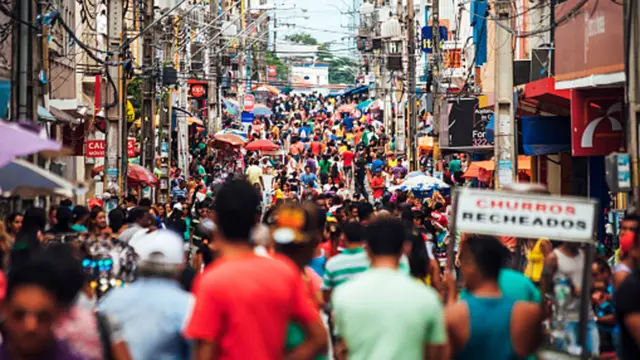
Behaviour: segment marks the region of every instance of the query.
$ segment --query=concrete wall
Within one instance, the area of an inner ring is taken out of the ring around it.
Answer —
[[[325,86],[329,84],[329,71],[328,67],[324,66],[322,67],[292,67],[291,72],[291,77],[298,77],[302,79],[306,82],[314,85]]]

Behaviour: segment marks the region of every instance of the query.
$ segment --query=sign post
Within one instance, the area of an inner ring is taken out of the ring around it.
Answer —
[[[250,94],[246,94],[244,97],[244,102],[243,109],[245,112],[249,112],[249,113],[253,111],[255,104],[255,99],[254,95]]]
[[[589,245],[585,258],[581,288],[579,342],[584,357],[586,353],[587,326],[590,302],[591,276],[591,265],[594,255],[595,234],[598,214],[596,201],[587,198],[553,196],[544,194],[533,194],[510,191],[493,191],[463,188],[453,192],[453,215],[450,232],[452,237],[448,245],[449,270],[454,274],[454,245],[457,232],[498,236],[510,236],[527,239],[533,237],[582,243]]]

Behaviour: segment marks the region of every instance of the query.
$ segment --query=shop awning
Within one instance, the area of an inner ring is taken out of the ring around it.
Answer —
[[[492,160],[487,160],[485,161],[477,161],[471,162],[463,176],[465,178],[478,178],[483,171],[495,171],[495,162]],[[527,156],[522,155],[518,155],[518,170],[522,170],[531,171],[531,158]]]
[[[552,154],[571,151],[571,124],[570,117],[556,116],[524,116],[522,119],[522,133],[524,153],[527,155],[541,155]]]
[[[72,124],[78,124],[81,122],[73,116],[67,112],[59,109],[53,106],[50,106],[49,109],[50,113],[54,116],[57,121]]]
[[[46,121],[55,122],[56,118],[52,115],[50,111],[49,111],[44,107],[40,105],[38,105],[37,109],[38,115],[38,119],[41,121]]]
[[[555,90],[555,81],[553,77],[548,77],[525,84],[520,99],[518,106],[518,114],[522,116],[557,116],[555,115],[568,116],[570,113],[570,90]]]

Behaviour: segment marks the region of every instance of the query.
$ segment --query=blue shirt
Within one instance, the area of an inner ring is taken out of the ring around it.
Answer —
[[[383,161],[379,159],[375,159],[372,163],[372,167],[374,172],[380,171],[384,165],[384,163]]]
[[[177,199],[178,196],[183,196],[186,200],[187,194],[187,188],[185,187],[184,189],[180,189],[179,186],[177,186],[172,189],[171,196],[174,200]]]
[[[99,304],[99,310],[112,316],[121,323],[124,337],[127,343],[133,359],[186,360],[190,358],[190,345],[182,336],[183,329],[186,325],[194,303],[193,296],[181,288],[178,282],[170,280],[143,278],[124,288],[118,288],[111,290]]]
[[[311,173],[307,174],[306,173],[302,175],[300,179],[303,184],[308,185],[310,182],[314,187],[317,180],[317,178],[315,174]]]

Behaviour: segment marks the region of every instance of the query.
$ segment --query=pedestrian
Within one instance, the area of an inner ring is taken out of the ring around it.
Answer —
[[[89,209],[83,206],[78,205],[74,207],[73,212],[71,229],[76,232],[83,233],[88,232],[88,225],[90,214]]]
[[[11,243],[13,243],[17,234],[19,233],[22,227],[23,217],[22,213],[12,213],[6,217],[5,222],[7,235],[8,235]]]
[[[191,347],[182,335],[193,306],[193,296],[180,287],[178,280],[184,267],[183,242],[181,236],[166,230],[160,230],[144,235],[136,242],[134,249],[139,258],[137,266],[139,278],[127,287],[112,289],[99,304],[100,311],[114,316],[121,324],[124,338],[128,345],[133,359],[192,359]]]
[[[107,223],[105,211],[100,207],[97,206],[92,208],[90,213],[88,230],[89,234],[99,237],[111,234],[111,230]]]
[[[206,269],[194,286],[196,298],[195,307],[185,332],[187,338],[196,341],[194,360],[208,360],[219,354],[219,359],[228,360],[261,359],[276,359],[282,357],[286,329],[291,320],[300,325],[307,336],[302,344],[289,352],[288,357],[294,359],[310,359],[326,345],[326,332],[314,305],[305,289],[302,277],[294,265],[284,259],[278,261],[255,255],[250,237],[251,230],[258,222],[260,197],[249,182],[239,180],[232,180],[222,186],[216,197],[214,221],[216,228],[215,235],[221,257]],[[251,339],[251,345],[247,345],[247,339]],[[242,278],[242,282],[237,281],[238,277]]]
[[[340,254],[331,257],[327,260],[324,271],[323,282],[323,288],[324,298],[326,302],[330,301],[332,292],[339,286],[365,271],[369,268],[370,261],[365,250],[365,231],[363,226],[354,220],[341,225],[341,238],[339,242],[344,246]]]
[[[3,341],[0,347],[0,359],[13,360],[34,359],[85,360],[73,351],[69,344],[56,338],[54,328],[64,312],[63,295],[63,285],[56,273],[53,264],[40,262],[27,261],[19,266],[14,267],[9,274],[6,291],[3,297],[2,317],[3,321]]]
[[[421,359],[444,359],[446,338],[443,308],[434,289],[426,287],[406,276],[398,269],[405,242],[405,228],[401,220],[388,217],[380,217],[369,224],[366,229],[367,251],[371,259],[371,268],[336,289],[332,301],[338,334],[342,338],[349,359],[357,360],[396,359],[416,360]]]
[[[457,302],[448,305],[445,314],[450,352],[458,359],[481,359],[501,360],[523,358],[534,352],[542,341],[542,310],[538,304],[518,300],[503,295],[498,284],[498,277],[507,260],[506,249],[494,236],[469,235],[461,245],[460,267],[469,295]],[[455,281],[447,274],[449,291],[455,290]]]
[[[638,269],[640,268],[640,241],[638,238],[637,228],[636,231],[626,231],[621,238],[621,250],[626,253],[627,263],[631,265],[633,270],[617,287],[614,295],[616,314],[616,319],[620,329],[620,334],[619,357],[623,360],[640,358],[640,323],[640,303],[638,300],[640,297],[640,273]]]

